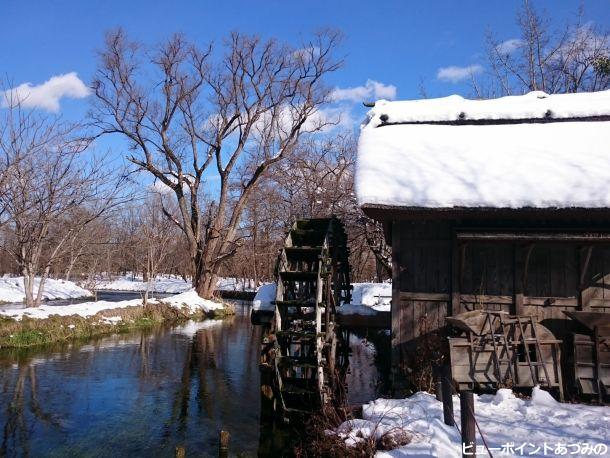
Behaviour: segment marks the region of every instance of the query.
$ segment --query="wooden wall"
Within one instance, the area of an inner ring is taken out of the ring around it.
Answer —
[[[506,241],[459,241],[456,236],[458,221],[440,221],[430,222],[394,221],[392,229],[393,272],[392,341],[393,366],[403,369],[408,363],[409,352],[413,352],[413,344],[421,336],[444,326],[447,314],[456,314],[475,309],[501,310],[514,314],[533,315],[561,339],[574,329],[574,324],[562,312],[566,310],[595,310],[610,313],[610,246],[597,244],[584,246],[578,243],[529,243]]]

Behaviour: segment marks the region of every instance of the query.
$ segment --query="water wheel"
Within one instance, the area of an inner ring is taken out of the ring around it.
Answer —
[[[348,349],[337,326],[335,318],[337,307],[350,301],[351,290],[349,272],[347,240],[343,225],[335,217],[297,220],[289,231],[278,259],[276,271],[277,285],[274,314],[263,339],[261,358],[261,378],[263,397],[272,411],[287,420],[293,414],[308,412],[340,402],[345,391],[344,382],[348,361]]]

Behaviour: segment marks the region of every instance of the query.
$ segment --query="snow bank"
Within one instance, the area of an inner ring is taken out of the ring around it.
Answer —
[[[391,306],[392,282],[386,282],[384,283],[353,283],[352,300],[351,304],[345,304],[338,308],[338,313],[343,314],[375,315],[378,312],[389,312]],[[276,294],[276,283],[269,283],[261,286],[257,291],[252,306],[253,310],[268,310],[272,311],[276,308],[271,302],[275,300]]]
[[[482,101],[466,100],[457,96],[431,100],[400,102],[378,102],[369,113],[369,122],[362,126],[358,149],[356,185],[359,205],[385,205],[424,208],[484,207],[495,208],[595,208],[610,207],[610,189],[607,185],[610,175],[610,121],[603,121],[474,125],[391,124],[403,122],[456,121],[463,112],[463,119],[507,119],[544,118],[548,112],[554,118],[610,115],[610,90],[596,93],[543,96],[539,93]],[[391,125],[383,125],[381,118],[384,114]]]
[[[112,302],[104,301],[88,302],[59,306],[44,304],[38,307],[34,307],[17,309],[2,309],[0,306],[0,314],[20,320],[25,316],[36,319],[45,319],[53,315],[65,316],[76,315],[87,318],[94,315],[103,310],[109,310],[113,309],[137,306],[142,306],[142,299],[135,299],[126,301]]]
[[[111,302],[107,301],[87,302],[59,306],[47,304],[44,304],[39,307],[34,307],[18,309],[2,309],[0,306],[0,315],[11,317],[20,321],[25,316],[36,319],[45,319],[53,315],[65,316],[76,315],[86,318],[95,315],[100,311],[116,309],[129,307],[142,306],[142,299],[134,299],[125,301]],[[160,302],[179,309],[184,310],[190,314],[201,312],[208,313],[215,310],[223,309],[227,306],[221,303],[200,298],[193,289],[184,293],[162,299]],[[122,318],[110,316],[111,317],[104,317],[104,321],[115,324]]]
[[[101,281],[96,284],[95,290],[127,291],[142,292],[147,290],[147,282],[143,281],[142,277],[125,276],[116,279]],[[150,291],[154,293],[180,293],[188,291],[193,287],[190,281],[185,281],[181,278],[176,278],[164,276],[159,276],[151,281]],[[253,284],[253,280],[228,277],[223,277],[218,280],[217,285],[217,290],[228,291],[254,291]]]
[[[271,311],[275,310],[275,305],[271,304],[276,298],[276,283],[268,283],[260,286],[253,300],[252,309],[255,310],[266,310]]]
[[[610,443],[610,407],[600,407],[584,405],[558,403],[546,392],[535,387],[531,401],[519,399],[508,389],[500,389],[496,395],[475,396],[475,414],[479,425],[494,456],[555,456],[556,444],[604,445],[606,452],[600,456],[607,456]],[[461,457],[460,435],[455,427],[449,427],[443,423],[442,403],[438,402],[432,394],[420,392],[407,399],[378,399],[364,406],[362,419],[345,422],[335,432],[350,446],[368,437],[379,438],[385,434],[395,434],[402,432],[411,437],[411,443],[390,451],[378,451],[376,457],[428,456],[437,457]],[[459,426],[460,407],[459,397],[453,396],[454,414]],[[553,448],[544,453],[544,444]],[[477,444],[483,443],[477,431]],[[522,453],[516,448],[525,443]],[[510,450],[507,444],[513,444]]]
[[[68,299],[90,297],[94,295],[89,291],[80,287],[73,282],[64,280],[47,279],[45,283],[43,295],[44,300],[49,300]],[[0,302],[23,302],[25,297],[23,277],[0,277]],[[35,294],[41,278],[36,278],[35,283]]]
[[[162,299],[161,302],[180,309],[185,309],[190,313],[196,313],[200,311],[207,313],[225,308],[224,304],[210,300],[201,298],[194,290],[189,290],[189,291],[173,296]]]
[[[390,311],[392,292],[392,282],[384,282],[382,283],[352,283],[353,288],[351,304],[358,305],[363,305],[377,311]]]

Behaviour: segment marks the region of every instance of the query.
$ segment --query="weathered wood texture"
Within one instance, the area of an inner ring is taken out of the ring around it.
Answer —
[[[510,233],[510,228],[523,232],[521,225],[513,221],[454,221],[450,220],[418,221],[393,221],[391,229],[393,254],[392,358],[395,368],[404,366],[414,341],[423,334],[434,331],[444,326],[446,314],[456,314],[475,309],[484,309],[533,316],[562,340],[573,328],[573,323],[562,312],[573,310],[594,310],[610,313],[610,245],[599,239],[595,244],[584,240],[582,229],[570,240],[570,227],[559,225],[547,228],[542,221],[539,228],[549,234],[559,230],[569,235],[558,242],[553,236],[544,241],[533,241],[522,238],[494,240],[484,238],[475,240],[459,237],[465,227],[485,230],[501,228],[503,233]],[[591,232],[610,229],[610,224],[591,227]]]

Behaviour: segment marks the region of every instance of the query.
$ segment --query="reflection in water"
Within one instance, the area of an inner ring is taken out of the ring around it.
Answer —
[[[171,328],[161,328],[108,337],[82,343],[66,344],[22,351],[0,350],[0,425],[3,429],[0,456],[173,456],[177,445],[186,447],[187,455],[218,456],[218,431],[223,428],[231,433],[231,454],[278,456],[290,445],[282,432],[265,423],[261,428],[258,360],[261,328],[249,324],[248,305],[237,305],[237,316],[223,320],[212,320]],[[376,376],[365,368],[372,359],[360,358],[365,364],[352,368],[352,376],[369,381]],[[349,391],[360,403],[370,400],[369,393],[356,386]]]

